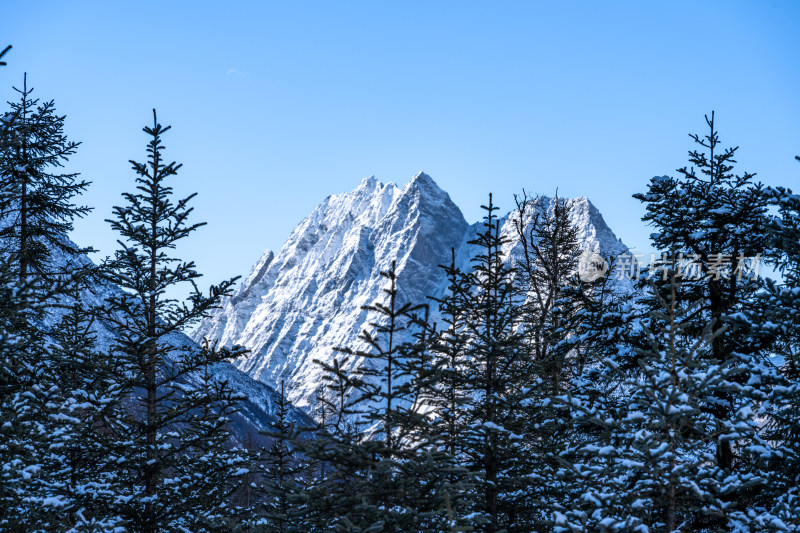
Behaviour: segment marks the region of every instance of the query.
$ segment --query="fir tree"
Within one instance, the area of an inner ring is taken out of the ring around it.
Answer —
[[[390,531],[423,529],[444,518],[445,509],[435,457],[437,451],[429,446],[431,442],[420,411],[425,387],[422,376],[429,364],[424,333],[414,342],[400,341],[401,333],[418,326],[422,332],[426,329],[425,320],[417,316],[411,303],[400,303],[395,262],[390,270],[380,273],[389,283],[384,292],[386,300],[362,307],[376,316],[370,330],[362,331],[360,338],[369,348],[360,350],[341,348],[346,360],[358,359],[360,366],[345,373],[337,358],[333,366],[326,366],[333,401],[325,400],[335,418],[333,433],[320,435],[320,440],[327,441],[326,454],[321,460],[331,464],[331,475],[323,486],[336,491],[337,496],[330,502],[339,512],[334,512],[339,527],[361,531],[380,530]]]
[[[467,355],[468,337],[466,333],[466,321],[469,313],[471,277],[455,266],[455,250],[451,250],[451,261],[449,265],[440,265],[449,280],[446,294],[437,301],[442,328],[433,323],[427,338],[427,349],[431,354],[430,368],[421,374],[427,389],[424,400],[433,418],[429,420],[427,415],[423,421],[430,433],[431,446],[439,452],[437,466],[441,480],[440,492],[447,512],[447,527],[441,530],[458,531],[472,530],[471,510],[476,506],[476,496],[467,458],[468,447],[463,437],[467,429],[468,414],[473,401],[467,391]]]
[[[741,327],[729,327],[728,321],[752,295],[757,287],[756,280],[740,275],[753,269],[752,261],[767,249],[767,199],[761,185],[753,182],[754,175],[748,173],[738,176],[732,173],[736,148],[720,150],[713,114],[706,118],[710,133],[704,137],[691,135],[703,151],[693,150],[689,155],[692,166],[679,169],[680,178],[653,178],[648,193],[633,196],[646,204],[647,213],[643,219],[658,228],[652,237],[655,248],[683,255],[701,275],[683,285],[687,301],[702,302],[702,313],[696,331],[698,335],[711,323],[713,338],[710,360],[721,364],[740,355],[748,359],[764,347],[751,344]],[[735,459],[731,441],[721,439],[717,444],[717,462],[724,470],[734,467]],[[711,402],[714,415],[721,420],[735,411],[734,400],[724,395]],[[725,333],[716,335],[724,327]]]
[[[449,456],[454,459],[463,453],[459,436],[464,429],[464,423],[470,399],[464,392],[464,375],[466,371],[466,350],[467,338],[464,332],[466,323],[469,298],[467,282],[469,278],[455,266],[455,250],[451,250],[451,262],[448,266],[440,265],[448,279],[447,291],[443,298],[436,300],[441,316],[442,329],[434,328],[429,338],[430,349],[433,354],[432,368],[429,379],[431,393],[428,401],[436,416],[435,425],[438,430],[438,437]]]
[[[78,173],[56,173],[76,150],[79,143],[69,141],[63,131],[65,117],[56,114],[53,100],[42,103],[31,97],[33,90],[28,88],[26,76],[22,89],[13,88],[21,95],[18,102],[9,102],[13,119],[8,125],[8,144],[0,153],[0,188],[4,192],[0,198],[0,216],[7,220],[0,232],[0,242],[17,264],[21,280],[33,272],[43,275],[54,275],[48,265],[52,250],[59,250],[72,255],[92,250],[77,248],[66,238],[74,218],[84,216],[91,209],[73,204],[73,198],[84,191],[90,183],[78,180]]]
[[[110,436],[116,419],[120,413],[121,390],[114,384],[112,377],[113,360],[96,346],[95,319],[92,313],[81,301],[81,289],[91,291],[84,279],[79,282],[72,282],[66,294],[62,294],[60,306],[67,307],[59,322],[45,330],[51,342],[47,356],[48,376],[53,385],[48,405],[54,414],[43,422],[49,433],[48,445],[55,449],[47,476],[54,486],[53,497],[63,504],[59,510],[63,525],[71,524],[75,531],[113,531],[121,526],[121,519],[114,511],[114,497],[110,489],[118,481],[116,465],[109,458]]]
[[[553,349],[563,337],[565,316],[576,311],[575,307],[563,305],[562,292],[566,287],[577,285],[578,245],[578,231],[570,219],[572,208],[571,202],[556,196],[550,206],[542,206],[542,198],[531,198],[523,191],[522,195],[515,198],[517,207],[513,219],[516,233],[522,249],[521,258],[515,277],[515,281],[525,300],[519,305],[524,315],[524,327],[529,349],[536,363],[538,376],[548,383],[551,394],[559,394],[568,373],[566,355]]]
[[[402,362],[400,375],[402,395],[407,398],[408,406],[400,410],[398,422],[401,448],[395,482],[399,494],[404,495],[404,520],[399,522],[401,529],[413,529],[429,531],[458,531],[467,526],[461,511],[467,508],[465,495],[471,486],[467,479],[467,472],[450,449],[451,440],[445,436],[456,413],[448,413],[448,420],[439,420],[436,410],[436,399],[446,396],[445,407],[453,396],[443,389],[447,380],[446,374],[453,377],[458,368],[448,367],[448,357],[436,352],[437,346],[436,325],[430,321],[430,311],[428,305],[411,309],[408,317],[412,340],[401,344],[399,351]]]
[[[53,391],[44,377],[48,370],[46,361],[48,342],[40,326],[51,299],[56,292],[30,279],[20,282],[16,263],[3,256],[0,260],[0,481],[0,528],[12,531],[41,531],[55,528],[61,507],[67,503],[55,498],[51,466],[57,463],[51,445],[50,424],[45,424],[49,415],[57,414],[48,406]]]
[[[464,451],[465,465],[474,476],[473,522],[487,531],[511,531],[524,529],[519,517],[524,498],[523,489],[529,465],[522,441],[524,421],[524,406],[529,397],[532,366],[519,329],[521,317],[520,303],[513,286],[513,271],[506,265],[502,249],[507,240],[500,232],[500,224],[495,214],[496,208],[490,195],[482,230],[471,243],[479,250],[473,259],[474,267],[465,288],[470,300],[464,323],[466,340],[463,392],[473,400],[466,415],[461,447]]]
[[[289,402],[286,397],[284,385],[282,380],[276,414],[277,420],[272,430],[265,433],[273,442],[259,462],[262,480],[260,487],[264,503],[262,517],[255,529],[282,533],[299,531],[297,522],[304,509],[300,504],[302,497],[298,495],[302,488],[302,476],[304,472],[304,466],[298,454],[296,454],[292,442],[300,437],[289,417]]]
[[[3,427],[11,432],[3,437],[4,487],[8,488],[3,523],[11,529],[44,530],[73,527],[77,530],[111,530],[118,522],[112,517],[94,513],[106,483],[101,468],[106,458],[97,444],[99,416],[113,401],[113,393],[106,390],[100,362],[92,351],[91,319],[75,299],[79,282],[87,273],[85,266],[78,267],[70,260],[59,267],[50,259],[54,250],[73,256],[81,251],[66,238],[74,217],[83,216],[89,209],[72,204],[72,198],[88,185],[76,180],[77,174],[53,174],[52,169],[62,166],[78,145],[67,140],[63,133],[64,117],[55,114],[52,101],[39,106],[24,83],[20,99],[3,118],[0,143],[0,240],[4,245],[2,267],[5,292],[3,335],[7,341],[0,352],[5,375],[2,379]],[[64,317],[52,327],[48,327],[60,314]]]
[[[405,389],[399,381],[406,362],[402,356],[400,336],[407,326],[408,315],[412,307],[410,303],[401,304],[398,299],[396,264],[393,260],[391,269],[381,272],[381,276],[388,280],[389,287],[383,290],[387,298],[386,302],[378,302],[361,307],[378,318],[370,324],[371,328],[363,331],[359,337],[369,348],[362,350],[353,350],[347,347],[337,349],[352,358],[359,358],[365,362],[359,372],[361,379],[358,387],[360,395],[359,404],[364,410],[362,414],[364,421],[374,426],[374,429],[380,432],[383,443],[382,455],[390,459],[399,448],[398,422],[400,410],[408,407],[410,400],[404,393]]]
[[[756,323],[751,314],[759,307],[757,295],[761,286],[753,272],[755,258],[767,249],[769,220],[763,188],[749,174],[739,177],[731,174],[735,149],[720,151],[712,114],[709,136],[692,138],[706,151],[689,152],[693,167],[680,169],[681,178],[655,177],[647,194],[635,195],[648,206],[645,219],[657,227],[653,244],[670,252],[643,271],[642,294],[631,304],[611,306],[610,313],[581,312],[589,326],[578,338],[588,339],[599,367],[590,362],[585,375],[574,378],[568,393],[555,400],[571,409],[569,414],[577,430],[569,447],[561,456],[565,463],[559,474],[575,496],[554,512],[554,525],[558,531],[668,531],[689,529],[702,531],[772,529],[757,501],[767,478],[763,459],[774,456],[756,416],[767,400],[775,375],[764,362],[774,338]]]
[[[608,429],[604,422],[606,413],[617,413],[626,399],[621,386],[627,373],[619,370],[621,363],[627,360],[631,347],[627,340],[634,329],[640,313],[629,301],[636,298],[636,294],[620,293],[608,275],[594,281],[564,288],[563,299],[576,309],[564,325],[561,338],[554,348],[555,352],[566,353],[568,380],[559,396],[547,395],[537,409],[538,416],[547,418],[534,424],[531,430],[543,447],[543,459],[536,470],[538,477],[532,480],[532,491],[543,511],[542,521],[536,529],[548,531],[558,527],[559,518],[576,509],[587,489],[594,490],[596,486],[594,479],[578,466],[583,463],[581,446],[592,442],[602,447],[608,445]],[[614,266],[614,258],[607,258],[609,265]]]
[[[572,419],[565,404],[559,398],[567,391],[590,395],[596,384],[589,376],[598,365],[603,351],[598,341],[609,328],[607,312],[615,307],[616,299],[610,290],[608,276],[591,281],[582,281],[578,274],[579,260],[578,230],[572,221],[573,202],[557,197],[548,203],[529,197],[524,193],[516,199],[517,207],[512,219],[520,250],[514,279],[522,313],[521,330],[525,339],[524,348],[530,361],[532,373],[527,386],[528,396],[524,404],[524,437],[529,464],[525,466],[528,478],[522,514],[528,528],[538,530],[550,530],[552,512],[565,509],[576,496],[573,485],[561,469],[571,443],[584,438],[586,429]]]
[[[97,497],[106,490],[102,465],[107,464],[105,450],[98,446],[95,422],[100,421],[100,415],[113,401],[113,394],[107,391],[103,380],[96,371],[100,363],[91,357],[91,335],[76,337],[74,325],[83,332],[85,313],[72,309],[52,330],[48,326],[54,312],[53,302],[75,289],[64,282],[44,282],[31,274],[24,283],[19,280],[16,262],[3,257],[0,266],[3,287],[0,306],[2,315],[0,361],[0,427],[1,436],[0,455],[4,474],[2,495],[4,515],[0,520],[7,528],[33,531],[50,530],[71,524],[75,525],[91,523],[95,531],[112,529],[117,521],[100,511],[96,516]]]
[[[293,443],[310,464],[317,465],[317,469],[309,475],[299,504],[303,509],[303,514],[299,522],[307,531],[320,531],[333,527],[342,531],[380,530],[381,524],[371,523],[375,517],[374,507],[368,509],[362,494],[373,458],[362,445],[364,425],[359,417],[364,413],[359,409],[360,398],[357,391],[361,384],[361,376],[349,366],[347,358],[336,357],[330,366],[316,360],[327,372],[322,376],[327,390],[319,395],[321,409],[325,416],[318,421],[313,437],[308,439],[295,439]],[[367,521],[366,529],[362,521]]]
[[[716,444],[721,436],[742,442],[757,440],[756,401],[745,398],[732,418],[721,423],[706,407],[707,397],[737,392],[742,369],[735,361],[710,365],[706,360],[713,340],[711,324],[698,339],[695,315],[702,302],[680,308],[682,283],[679,279],[678,262],[674,261],[668,270],[669,282],[665,296],[657,295],[661,308],[649,311],[655,331],[644,324],[644,335],[650,346],[636,350],[637,374],[626,371],[622,365],[609,364],[608,373],[620,386],[620,399],[613,404],[607,402],[600,411],[574,398],[572,408],[582,417],[591,416],[604,431],[599,438],[576,443],[576,455],[584,459],[572,465],[587,481],[579,505],[573,506],[557,523],[562,530],[645,531],[715,530],[731,514],[727,484],[734,480],[736,490],[741,490],[746,479],[732,479],[716,462]]]
[[[153,126],[143,128],[149,138],[147,163],[131,162],[136,175],[136,192],[123,194],[126,205],[113,208],[115,217],[110,224],[121,235],[121,248],[104,266],[105,279],[123,289],[106,300],[101,318],[113,327],[116,337],[111,348],[116,363],[114,379],[127,395],[125,415],[118,422],[116,458],[123,483],[116,488],[129,529],[144,532],[183,530],[203,531],[217,528],[233,511],[225,504],[244,472],[245,455],[229,447],[226,424],[237,400],[226,383],[214,378],[210,366],[238,355],[228,350],[198,349],[179,333],[199,320],[231,289],[234,279],[211,287],[206,297],[196,288],[195,281],[200,275],[193,264],[170,257],[168,251],[202,225],[187,222],[193,208],[187,207],[194,194],[174,202],[168,179],[177,173],[180,165],[163,161],[162,135],[171,128],[160,125],[153,111]],[[194,288],[187,302],[176,301],[164,293],[183,283]]]
[[[713,114],[707,120],[709,135],[691,135],[701,149],[690,151],[689,158],[692,166],[679,169],[680,178],[659,177],[652,180],[647,193],[634,196],[646,204],[645,219],[657,228],[652,237],[654,246],[667,251],[663,259],[652,264],[644,273],[652,288],[639,305],[647,312],[642,319],[640,332],[655,332],[664,330],[666,317],[655,312],[661,307],[660,300],[669,300],[671,287],[668,275],[674,261],[678,276],[682,276],[681,290],[677,292],[677,308],[694,310],[681,324],[681,336],[699,343],[705,339],[710,341],[693,356],[696,372],[710,375],[725,368],[724,383],[707,388],[707,393],[698,400],[703,417],[711,417],[704,434],[694,437],[712,439],[714,467],[704,470],[706,478],[693,480],[700,486],[705,486],[725,509],[725,513],[708,513],[698,508],[690,525],[697,530],[723,528],[751,504],[764,478],[749,456],[750,450],[761,444],[758,432],[752,428],[753,419],[743,415],[766,400],[771,374],[762,362],[769,345],[750,321],[741,319],[752,305],[760,284],[752,272],[755,262],[768,246],[767,200],[761,185],[753,182],[753,174],[733,175],[736,148],[720,150]],[[608,364],[618,365],[646,380],[648,375],[638,359],[651,342],[634,329],[628,337],[633,350],[620,350],[620,356]],[[620,394],[628,392],[621,386]]]
[[[749,316],[759,326],[761,333],[773,339],[772,349],[780,376],[771,392],[767,406],[759,413],[767,417],[765,437],[775,446],[758,449],[752,456],[771,471],[770,479],[758,502],[762,507],[763,525],[783,525],[787,530],[800,527],[800,443],[800,424],[797,417],[800,404],[800,199],[790,188],[776,187],[769,190],[772,205],[776,208],[777,214],[771,227],[773,253],[770,261],[782,275],[782,282],[767,280],[767,285],[760,297],[760,304]]]
[[[748,173],[738,176],[732,173],[736,148],[721,150],[713,114],[706,118],[710,133],[702,138],[696,134],[691,136],[704,151],[690,151],[692,167],[679,169],[680,179],[662,177],[652,180],[648,193],[634,195],[646,204],[647,211],[644,220],[652,223],[658,230],[653,236],[653,244],[659,249],[684,255],[700,273],[684,283],[685,300],[702,303],[702,323],[711,323],[714,333],[710,356],[712,362],[723,363],[741,354],[748,358],[764,347],[748,342],[748,335],[738,327],[731,327],[730,319],[752,295],[758,287],[757,279],[747,274],[753,270],[755,261],[768,247],[767,199],[760,184],[752,182],[754,175]],[[734,465],[735,460],[730,441],[718,441],[717,463],[726,470]],[[722,419],[734,409],[730,398],[718,398],[713,414]],[[701,324],[698,328],[698,334],[705,328]],[[724,334],[715,334],[725,328]]]

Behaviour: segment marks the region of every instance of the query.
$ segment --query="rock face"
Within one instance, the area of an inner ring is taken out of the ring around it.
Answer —
[[[353,192],[329,196],[297,226],[276,256],[268,249],[233,295],[192,334],[195,340],[207,337],[224,345],[241,344],[251,351],[235,363],[238,368],[255,379],[273,387],[285,380],[289,398],[297,407],[308,408],[314,404],[316,392],[322,384],[323,373],[315,360],[331,363],[337,354],[335,347],[364,348],[357,336],[375,319],[360,307],[382,300],[386,280],[379,275],[396,261],[400,302],[431,303],[428,297],[442,297],[447,283],[440,264],[451,262],[451,250],[456,250],[457,265],[466,270],[474,250],[468,243],[482,227],[480,221],[469,226],[460,210],[429,176],[419,172],[402,190],[393,183],[383,184],[373,177],[365,178]],[[584,197],[574,199],[574,222],[578,225],[583,248],[603,254],[617,254],[628,250],[606,225],[597,209]],[[511,259],[519,252],[511,213],[502,218],[501,231],[510,238],[505,251]],[[547,209],[553,200],[542,196],[536,202],[536,209]],[[362,363],[356,359],[348,361],[351,367]]]

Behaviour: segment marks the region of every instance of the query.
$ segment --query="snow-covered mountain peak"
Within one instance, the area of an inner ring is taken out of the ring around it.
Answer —
[[[444,192],[431,177],[422,171],[420,171],[411,178],[404,189],[413,189],[430,191],[435,194],[440,191]]]
[[[428,207],[435,208],[438,204],[446,205],[449,210],[453,205],[448,193],[439,187],[439,185],[428,175],[423,172],[419,172],[411,178],[401,191],[401,195],[408,195],[420,198],[420,204],[424,207]]]
[[[225,345],[240,344],[252,351],[237,363],[238,368],[254,378],[274,387],[282,380],[286,382],[289,399],[297,406],[307,407],[315,404],[324,373],[315,360],[330,364],[340,355],[336,347],[366,348],[358,335],[375,320],[361,307],[383,299],[386,280],[380,274],[395,262],[400,302],[430,303],[429,297],[442,297],[447,285],[446,277],[439,264],[449,264],[454,249],[461,269],[470,269],[471,246],[467,244],[481,228],[479,222],[469,226],[460,210],[430,176],[420,171],[400,189],[393,183],[384,184],[373,176],[363,179],[353,191],[329,196],[297,226],[277,254],[265,253],[233,298],[226,299],[222,308],[204,321],[194,334],[196,338],[207,336]],[[578,225],[584,247],[615,254],[624,249],[588,199],[575,199],[574,222]],[[501,231],[509,238],[506,253],[515,256],[517,247],[512,212],[501,218]],[[538,196],[536,209],[547,209],[554,200]],[[357,367],[361,362],[351,359],[344,368]]]
[[[382,185],[377,179],[374,174],[366,177],[361,181],[358,188],[366,187],[370,187],[374,188],[377,185]]]
[[[386,187],[383,183],[378,180],[374,175],[371,175],[366,177],[360,182],[358,186],[353,192],[361,194],[371,194],[377,189],[382,189]]]
[[[627,251],[627,247],[620,241],[606,223],[602,215],[595,205],[586,197],[577,197],[572,199],[573,205],[573,223],[579,228],[579,235],[585,248],[596,253],[609,252],[615,255]]]
[[[195,339],[205,335],[226,345],[242,344],[251,350],[251,354],[238,363],[239,368],[266,383],[287,382],[290,399],[302,406],[311,403],[314,390],[320,383],[320,371],[313,359],[330,362],[337,354],[333,348],[350,345],[371,320],[360,306],[373,303],[381,297],[385,282],[380,273],[396,262],[402,299],[425,302],[425,296],[440,293],[440,277],[436,267],[452,248],[460,246],[468,226],[460,211],[445,192],[427,174],[419,173],[401,189],[392,183],[384,184],[372,176],[365,179],[352,191],[327,197],[315,210],[298,225],[277,254],[265,256],[233,297],[226,300],[220,310],[204,321],[195,333]]]

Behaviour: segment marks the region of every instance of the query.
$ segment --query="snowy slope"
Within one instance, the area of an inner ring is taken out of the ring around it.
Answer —
[[[468,225],[460,210],[429,176],[419,172],[402,190],[393,183],[382,184],[373,177],[365,178],[353,192],[329,196],[297,226],[277,255],[267,251],[238,289],[214,315],[204,320],[192,336],[197,340],[207,337],[224,345],[241,344],[251,352],[234,363],[241,371],[273,387],[285,379],[289,398],[296,406],[307,408],[314,405],[316,392],[322,384],[322,370],[315,360],[331,363],[337,355],[336,347],[363,348],[357,336],[373,319],[360,307],[380,300],[386,284],[380,273],[396,259],[400,302],[429,303],[428,296],[438,297],[444,294],[446,280],[439,264],[450,263],[451,249],[456,250],[459,267],[468,268],[473,249],[468,243],[481,228],[481,221]],[[628,250],[606,225],[597,209],[586,198],[577,198],[574,204],[574,221],[579,227],[582,246],[591,251],[614,255]],[[501,231],[511,239],[505,251],[511,258],[519,251],[511,213],[503,217]],[[543,197],[538,200],[537,209],[547,209],[553,200]],[[351,367],[362,363],[352,358]]]

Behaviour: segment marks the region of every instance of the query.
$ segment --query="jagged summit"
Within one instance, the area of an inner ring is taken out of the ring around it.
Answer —
[[[374,175],[370,175],[363,179],[355,190],[356,191],[372,191],[379,187],[381,188],[385,185],[379,181]]]
[[[441,190],[436,182],[427,174],[423,171],[420,171],[412,177],[408,182],[407,187],[427,187],[438,190]]]
[[[315,360],[331,361],[335,347],[350,345],[370,319],[360,306],[376,301],[384,285],[379,271],[389,269],[393,260],[397,262],[401,296],[409,300],[421,299],[440,290],[440,280],[434,266],[454,247],[459,247],[468,226],[459,209],[429,176],[421,172],[400,190],[394,183],[383,184],[373,176],[364,179],[353,191],[329,196],[298,225],[276,255],[265,254],[232,298],[227,299],[220,310],[204,321],[194,334],[196,338],[206,336],[225,345],[242,344],[251,349],[251,354],[237,363],[239,368],[265,383],[287,382],[290,400],[307,406],[321,380]]]
[[[456,250],[459,265],[468,269],[471,252],[469,243],[481,223],[468,224],[459,208],[428,174],[419,171],[402,189],[391,183],[384,184],[373,176],[363,179],[353,191],[329,196],[297,226],[278,253],[266,252],[233,296],[194,332],[195,339],[206,336],[224,345],[241,344],[252,351],[235,364],[240,370],[271,386],[286,381],[289,399],[301,408],[313,405],[317,391],[322,384],[322,372],[314,359],[330,363],[337,354],[335,347],[362,348],[358,336],[372,319],[361,307],[381,298],[385,280],[379,275],[396,260],[400,300],[418,303],[429,303],[428,296],[442,296],[448,282],[438,265],[449,262],[452,250]],[[618,253],[625,250],[588,200],[576,198],[575,221],[579,226],[585,247],[603,252]],[[513,238],[513,224],[509,213],[502,222],[501,231]],[[542,210],[550,206],[551,199],[540,196],[537,204]],[[516,240],[512,238],[506,253],[515,254]],[[360,361],[352,360],[348,364],[358,365]]]

